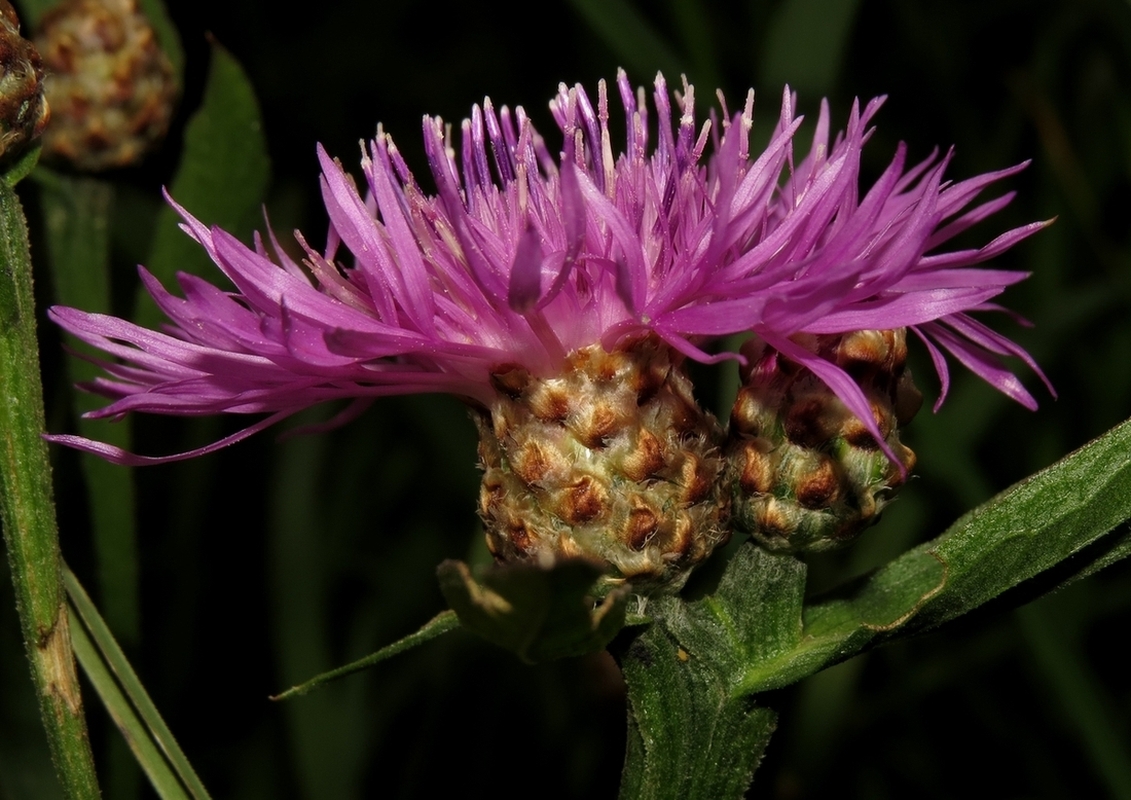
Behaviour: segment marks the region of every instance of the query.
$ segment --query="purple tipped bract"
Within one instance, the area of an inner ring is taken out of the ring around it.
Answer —
[[[1040,222],[1007,231],[979,249],[945,251],[947,241],[1008,204],[1012,193],[974,205],[979,192],[1025,165],[952,183],[942,179],[951,154],[907,166],[902,144],[879,179],[865,191],[860,186],[860,155],[882,98],[852,109],[845,130],[831,138],[828,104],[822,103],[812,144],[795,156],[795,99],[786,89],[777,126],[764,153],[749,153],[753,92],[739,113],[722,112],[697,125],[693,87],[672,96],[658,75],[650,107],[622,72],[616,81],[628,136],[619,154],[610,138],[608,89],[600,83],[595,104],[582,88],[561,86],[550,106],[565,142],[555,158],[521,108],[474,107],[456,143],[438,117],[424,119],[424,141],[435,194],[418,184],[388,135],[381,131],[363,150],[359,183],[321,149],[322,192],[331,227],[321,253],[297,237],[307,256],[299,265],[271,238],[250,248],[219,228],[208,228],[178,206],[186,233],[196,239],[235,287],[228,291],[191,275],[178,276],[183,298],[170,293],[142,268],[142,281],[172,323],[161,333],[116,318],[55,306],[50,316],[66,330],[118,359],[90,388],[114,400],[91,416],[116,417],[131,411],[192,415],[221,412],[269,414],[254,426],[203,449],[162,459],[143,458],[75,436],[52,438],[123,463],[151,463],[196,455],[233,442],[314,403],[353,398],[347,416],[380,395],[446,391],[489,404],[494,392],[488,375],[501,364],[520,364],[535,375],[552,376],[574,350],[599,343],[608,350],[651,333],[693,360],[718,361],[703,348],[720,336],[751,330],[786,356],[809,367],[867,424],[875,425],[861,389],[838,367],[790,340],[790,336],[908,327],[925,343],[947,390],[945,351],[1006,394],[1032,409],[1036,402],[998,357],[1015,355],[1040,372],[1026,352],[967,313],[998,308],[989,301],[1027,273],[977,267],[1046,225]]]

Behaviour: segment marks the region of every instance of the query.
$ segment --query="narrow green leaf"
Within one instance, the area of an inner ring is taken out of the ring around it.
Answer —
[[[963,517],[938,538],[912,550],[872,574],[805,608],[804,633],[796,648],[773,663],[752,664],[742,684],[742,691],[758,692],[784,686],[881,642],[930,629],[972,610],[1029,581],[1033,590],[1047,591],[1074,580],[1131,553],[1127,531],[1115,529],[1131,517],[1131,421],[1117,427],[1048,468],[1019,483]]]
[[[57,303],[96,313],[110,314],[110,248],[109,231],[114,195],[112,184],[92,177],[63,175],[43,168],[36,171],[34,180],[39,186],[44,223],[47,261],[51,269]],[[80,455],[86,486],[98,573],[98,588],[108,623],[128,645],[138,642],[140,625],[134,484],[131,471],[89,454]],[[84,420],[81,415],[102,405],[105,400],[85,392],[73,393],[75,421],[80,435],[131,450],[131,421]],[[102,373],[100,367],[74,355],[67,355],[68,379],[74,384],[92,381]],[[95,352],[71,335],[65,341],[78,352]]]
[[[23,153],[13,162],[5,167],[3,174],[3,180],[9,187],[13,187],[21,180],[31,173],[38,163],[38,159],[41,151],[41,145],[37,144]]]
[[[169,729],[93,603],[70,569],[64,569],[63,578],[69,598],[96,648],[93,654],[95,668],[107,670],[112,676],[113,687],[105,683],[97,690],[112,714],[122,714],[121,719],[130,723],[128,729],[118,724],[132,749],[138,741],[144,740],[156,746],[188,794],[168,796],[186,796],[198,800],[207,800],[209,795]],[[149,776],[152,765],[139,757],[139,762]],[[129,716],[119,705],[127,700],[132,709]],[[90,667],[81,655],[80,661],[89,674]]]
[[[1118,426],[1053,465],[1024,480],[958,520],[945,534],[903,556],[898,562],[936,558],[946,567],[946,586],[928,600],[900,634],[932,628],[969,611],[1022,583],[1055,567],[1131,518],[1131,420]],[[1086,564],[1070,564],[1074,571],[1085,570]]]
[[[170,190],[172,197],[205,224],[220,226],[230,233],[246,239],[257,224],[269,177],[269,162],[260,113],[253,90],[243,69],[227,50],[213,42],[211,66],[202,105],[188,122],[182,159]],[[166,286],[173,285],[176,271],[214,278],[216,270],[203,248],[178,228],[180,218],[173,209],[166,207],[160,213],[152,250],[145,266]],[[144,290],[140,290],[135,320],[148,327],[156,327],[163,317]]]
[[[330,564],[330,552],[333,548],[325,481],[318,478],[333,472],[328,436],[296,436],[278,444],[272,458],[272,490],[269,551],[266,558],[271,570],[272,614],[278,671],[286,686],[336,666],[335,647],[330,634],[330,622],[339,618],[333,603],[334,579],[339,575]],[[366,767],[365,734],[368,711],[364,709],[365,681],[357,680],[330,685],[300,702],[288,703],[284,708],[289,745],[294,757],[291,770],[298,793],[309,798],[358,796]],[[304,418],[307,423],[326,420],[329,409],[314,409]]]
[[[97,313],[111,314],[110,230],[117,199],[114,185],[104,179],[59,173],[42,166],[32,174],[39,191],[45,259],[51,273],[56,302]],[[135,495],[132,471],[83,452],[79,455],[90,518],[98,592],[107,622],[126,646],[137,646],[140,636],[140,598],[135,516]],[[126,741],[113,737],[108,744],[100,774],[107,797],[123,800],[138,798],[143,776]],[[81,435],[131,450],[132,419],[117,421],[84,419],[81,415],[104,404],[105,399],[87,392],[72,390],[68,396],[75,425]],[[64,356],[69,381],[74,385],[94,380],[102,370],[74,353],[95,353],[94,349],[69,334],[64,335],[65,344],[76,352]]]
[[[343,666],[318,675],[303,683],[269,698],[274,701],[280,701],[304,695],[330,682],[365,669],[440,636],[459,627],[459,620],[454,611],[448,610],[439,614],[414,633],[404,637],[374,653]]]
[[[475,576],[464,562],[446,560],[438,568],[441,590],[463,626],[493,643],[512,651],[529,664],[603,650],[624,625],[628,591],[624,586],[610,592],[598,602],[594,597],[594,585],[602,575],[600,569],[584,559],[563,559],[548,568],[533,564],[516,563],[489,567]]]
[[[71,630],[72,642],[79,662],[113,720],[116,724],[159,797],[165,800],[191,800],[191,796],[187,793],[158,747],[149,736],[149,732],[120,687],[98,650],[87,634],[82,625],[74,625]]]

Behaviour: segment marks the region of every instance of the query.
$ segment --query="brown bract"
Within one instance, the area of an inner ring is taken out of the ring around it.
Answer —
[[[548,565],[563,557],[586,557],[607,572],[606,587],[629,582],[637,592],[678,590],[693,567],[703,561],[726,537],[725,498],[720,497],[721,458],[718,446],[722,434],[713,417],[700,410],[691,393],[690,381],[667,347],[652,337],[609,354],[597,345],[572,353],[559,375],[541,378],[514,364],[496,368],[491,380],[498,394],[490,409],[475,413],[480,433],[480,458],[484,473],[479,509],[486,528],[488,546],[500,562],[531,560]]]
[[[67,163],[80,170],[95,171],[136,164],[167,132],[178,93],[172,66],[158,44],[152,28],[133,0],[68,0],[45,14],[35,40],[47,70],[47,94],[52,106],[53,122],[44,137],[44,158]]]
[[[41,58],[35,47],[20,35],[20,20],[8,0],[0,0],[0,159],[16,152],[41,135],[50,117],[47,101],[44,97],[44,72]]]
[[[902,329],[860,331],[842,335],[798,336],[793,341],[843,368],[863,391],[884,441],[901,463],[892,463],[866,425],[851,412],[827,385],[807,368],[785,358],[756,337],[742,349],[749,362],[732,413],[726,450],[735,522],[768,549],[783,551],[814,551],[834,548],[852,540],[876,519],[915,464],[915,454],[900,442],[899,427],[909,422],[922,402],[906,367],[906,332]]]

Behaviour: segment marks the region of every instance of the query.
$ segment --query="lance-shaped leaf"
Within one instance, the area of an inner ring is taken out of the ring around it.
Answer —
[[[207,224],[216,224],[240,236],[250,233],[257,222],[269,179],[269,161],[259,107],[246,73],[230,53],[213,42],[212,60],[202,105],[191,118],[186,129],[184,152],[169,193],[182,205]],[[167,206],[159,216],[153,246],[146,267],[169,288],[175,285],[174,274],[181,271],[202,275],[212,275],[214,267],[204,251],[179,228],[180,217]],[[143,289],[139,289],[139,305],[135,319],[145,325],[156,326],[162,317]]]
[[[158,795],[164,800],[210,800],[208,793],[93,603],[73,573],[65,568],[63,577],[67,593],[77,618],[72,630],[78,660]]]
[[[802,635],[794,649],[772,664],[752,661],[743,682],[743,691],[756,692],[782,687],[877,644],[933,628],[999,598],[1001,603],[1018,604],[1091,573],[1131,553],[1131,536],[1123,524],[1131,517],[1131,421],[1117,427],[1053,465],[1019,483],[957,520],[943,535],[912,550],[877,571],[804,608]]]
[[[465,563],[450,560],[443,562],[438,570],[442,592],[464,626],[490,641],[514,652],[525,661],[532,663],[599,651],[605,647],[625,624],[627,590],[623,587],[609,593],[598,603],[593,596],[593,585],[602,574],[600,569],[584,559],[564,559],[548,568],[525,564],[510,564],[485,570],[477,579]]]

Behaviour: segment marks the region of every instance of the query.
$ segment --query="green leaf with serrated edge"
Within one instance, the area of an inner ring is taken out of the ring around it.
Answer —
[[[438,569],[441,591],[464,627],[492,642],[513,652],[529,664],[598,651],[604,648],[624,625],[627,591],[623,587],[608,593],[598,604],[592,596],[594,584],[602,574],[592,563],[579,559],[564,559],[548,568],[525,564],[509,564],[485,570],[476,578],[464,562],[447,560]]]
[[[304,695],[330,682],[365,669],[460,627],[459,619],[454,611],[448,610],[440,613],[417,631],[381,649],[374,653],[343,666],[318,675],[303,683],[269,698],[275,702]]]
[[[269,177],[269,162],[259,109],[252,88],[242,67],[223,47],[213,42],[211,66],[202,104],[188,123],[181,162],[170,189],[173,198],[206,225],[217,225],[246,241],[258,223]],[[204,250],[179,228],[180,218],[172,208],[163,208],[159,216],[153,247],[145,266],[166,286],[174,285],[176,272],[181,271],[212,278],[219,274]],[[147,327],[156,327],[164,319],[144,289],[140,289],[135,321]]]
[[[81,624],[72,625],[72,635],[77,628],[81,634],[89,633],[88,650],[80,654],[76,637],[76,654],[110,713],[138,758],[140,764],[162,797],[187,797],[193,800],[208,800],[209,795],[104,621],[83,587],[69,569],[63,568],[63,581],[70,601]],[[161,760],[175,777],[180,793],[164,794],[154,779],[151,769],[160,771],[149,750],[144,755],[138,750],[146,742],[161,754]]]
[[[1013,589],[1050,590],[1131,553],[1126,532],[1119,527],[1131,517],[1131,421],[1117,427],[1048,468],[1019,483],[963,517],[941,536],[912,550],[868,576],[805,607],[803,634],[796,648],[771,662],[751,663],[739,689],[751,693],[782,687],[884,641],[927,630],[972,610]]]

